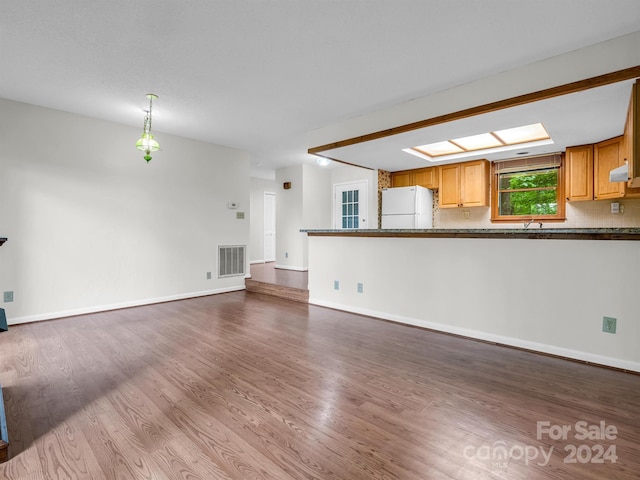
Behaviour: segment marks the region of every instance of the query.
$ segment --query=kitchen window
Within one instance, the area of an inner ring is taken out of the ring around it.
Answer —
[[[493,167],[492,198],[492,222],[538,222],[565,221],[564,173],[561,153],[534,157],[494,162]]]

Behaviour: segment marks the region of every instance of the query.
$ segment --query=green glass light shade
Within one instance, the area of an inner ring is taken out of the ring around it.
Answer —
[[[159,143],[155,140],[153,134],[147,133],[143,133],[140,139],[136,143],[136,149],[147,152],[154,152],[160,149]]]

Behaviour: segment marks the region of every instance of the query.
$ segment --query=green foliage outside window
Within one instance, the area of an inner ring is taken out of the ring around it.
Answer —
[[[528,216],[556,214],[558,206],[557,192],[558,178],[558,168],[542,170],[501,174],[499,179],[500,201],[500,215],[519,215]]]

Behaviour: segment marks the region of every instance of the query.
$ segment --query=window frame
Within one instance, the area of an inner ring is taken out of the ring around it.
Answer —
[[[563,153],[556,153],[534,157],[530,157],[522,159],[512,159],[491,163],[491,223],[514,223],[537,222],[545,223],[562,222],[566,221],[565,175],[565,157]],[[556,214],[525,215],[500,215],[499,210],[499,177],[501,173],[498,164],[502,165],[510,163],[514,166],[504,173],[524,173],[530,171],[541,169],[546,159],[550,159],[559,155],[558,176],[558,183],[556,189],[558,202]],[[527,163],[528,161],[531,165],[523,165],[521,169],[513,170],[520,163]]]

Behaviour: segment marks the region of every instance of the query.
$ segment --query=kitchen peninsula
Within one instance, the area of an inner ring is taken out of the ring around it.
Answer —
[[[310,303],[482,340],[613,367],[640,372],[640,328],[637,299],[640,262],[640,228],[569,229],[532,227],[528,229],[341,230],[304,230],[309,237],[309,279]],[[616,333],[603,332],[604,317],[616,319]]]

